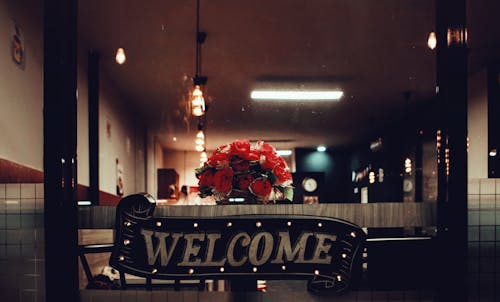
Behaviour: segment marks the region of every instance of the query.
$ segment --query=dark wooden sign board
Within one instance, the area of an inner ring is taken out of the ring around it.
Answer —
[[[115,247],[110,259],[110,265],[121,272],[152,279],[222,279],[233,280],[255,278],[264,280],[281,279],[308,279],[308,290],[316,292],[326,291],[343,292],[351,285],[353,271],[359,264],[366,235],[361,228],[347,221],[326,217],[291,215],[248,215],[207,218],[189,217],[154,217],[155,200],[147,194],[135,194],[122,199],[117,207]]]

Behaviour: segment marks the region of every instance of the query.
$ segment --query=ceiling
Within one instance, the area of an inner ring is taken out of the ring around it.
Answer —
[[[426,47],[428,33],[434,29],[434,0],[428,0],[259,0],[245,1],[223,0],[200,0],[200,30],[207,33],[207,40],[202,46],[201,74],[208,77],[205,93],[208,109],[206,119],[207,150],[211,150],[236,138],[270,141],[278,148],[308,147],[324,144],[332,147],[351,144],[378,134],[393,123],[400,112],[412,110],[407,104],[426,106],[432,104],[435,88],[435,52]],[[139,2],[131,0],[79,1],[79,20],[80,46],[97,50],[101,56],[102,77],[108,78],[119,91],[124,103],[153,131],[166,149],[194,150],[194,137],[198,121],[189,115],[186,106],[195,72],[196,0],[152,0]],[[295,87],[311,87],[321,85],[343,89],[344,97],[338,102],[255,102],[249,98],[252,88],[268,84],[279,85],[287,83]],[[498,52],[498,30],[491,27],[477,9],[473,13],[476,36],[472,35],[473,22],[469,28],[473,69]],[[117,47],[124,47],[127,57],[126,63],[120,66],[113,61]],[[489,3],[488,9],[498,8],[498,0],[473,1],[475,7]],[[485,27],[497,32],[477,40]]]

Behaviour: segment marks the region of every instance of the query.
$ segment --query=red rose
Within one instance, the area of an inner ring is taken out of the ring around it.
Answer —
[[[260,162],[262,168],[267,170],[271,170],[280,163],[281,157],[275,153],[268,152],[264,152],[261,157]]]
[[[280,164],[276,165],[272,171],[273,173],[277,178],[276,184],[278,185],[284,183],[284,182],[292,180],[292,177],[289,169],[286,165],[286,162],[285,165],[283,160],[283,163],[278,163]]]
[[[248,160],[251,161],[258,161],[260,158],[260,151],[253,149],[251,149],[248,155]]]
[[[268,179],[262,178],[258,178],[253,181],[250,186],[250,191],[255,195],[259,197],[264,197],[268,196],[271,192],[272,188],[272,186]]]
[[[230,164],[234,171],[244,171],[249,170],[250,165],[248,160],[245,160],[238,157],[232,157],[231,160],[231,164]]]
[[[229,153],[223,150],[215,150],[209,158],[207,162],[208,162],[208,165],[213,166],[227,166],[229,163]]]
[[[227,193],[231,191],[232,187],[233,174],[233,170],[230,168],[226,168],[224,169],[218,170],[214,175],[214,181],[215,189],[220,192],[223,193]]]
[[[243,174],[238,177],[238,185],[239,189],[244,190],[248,189],[250,185],[254,179],[252,175],[250,174]]]
[[[213,176],[214,178],[214,174],[213,170],[209,169],[199,175],[199,181],[198,185],[201,187],[206,187],[213,186],[214,182]]]
[[[268,144],[262,141],[258,141],[256,145],[256,150],[257,150],[263,153],[276,153],[275,148]]]
[[[237,140],[230,144],[231,148],[230,151],[232,155],[235,155],[243,159],[247,159],[249,158],[250,148],[250,142],[247,140]]]

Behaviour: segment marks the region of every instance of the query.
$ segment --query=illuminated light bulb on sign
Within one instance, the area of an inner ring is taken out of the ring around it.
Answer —
[[[404,162],[405,173],[411,174],[412,170],[412,162],[410,158],[406,158]]]
[[[115,59],[117,63],[121,65],[125,63],[126,59],[126,56],[123,48],[118,48],[116,54]]]
[[[195,148],[196,151],[201,152],[205,150],[203,149],[205,149],[203,145],[196,145]]]
[[[433,50],[436,48],[437,44],[437,40],[436,33],[434,32],[430,32],[428,38],[427,44],[430,49]]]
[[[369,171],[369,183],[371,184],[375,183],[375,174],[372,170],[370,173]]]
[[[220,270],[220,272],[224,272],[225,271],[224,267],[221,267]]]

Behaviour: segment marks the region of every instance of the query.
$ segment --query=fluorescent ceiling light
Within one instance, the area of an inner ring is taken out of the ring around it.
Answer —
[[[288,156],[292,155],[292,150],[277,150],[276,153],[281,156]]]
[[[251,92],[251,98],[255,100],[295,100],[299,101],[306,100],[317,100],[330,101],[339,100],[343,95],[343,91],[337,90],[255,90]]]

